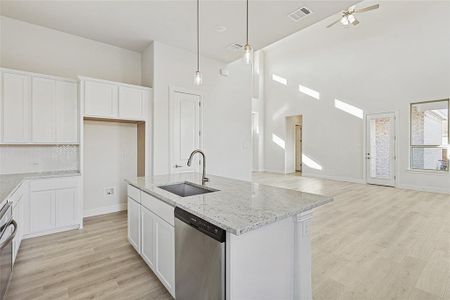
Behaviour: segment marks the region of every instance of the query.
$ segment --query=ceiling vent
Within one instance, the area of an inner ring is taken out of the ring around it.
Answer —
[[[229,50],[236,51],[240,51],[243,47],[244,46],[238,43],[234,43],[226,47]]]
[[[288,15],[289,18],[295,22],[298,22],[299,20],[312,13],[311,10],[305,7],[303,7],[294,11]]]

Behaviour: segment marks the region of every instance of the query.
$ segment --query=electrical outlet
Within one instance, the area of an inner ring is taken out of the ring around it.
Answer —
[[[105,193],[105,196],[110,197],[114,195],[115,189],[114,187],[108,187],[104,189]]]

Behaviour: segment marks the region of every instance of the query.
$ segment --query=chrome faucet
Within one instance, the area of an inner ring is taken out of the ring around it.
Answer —
[[[191,166],[192,160],[194,155],[197,153],[201,154],[203,158],[203,162],[202,164],[203,168],[202,179],[202,185],[206,185],[204,184],[209,181],[209,178],[206,177],[206,160],[205,155],[201,150],[197,149],[191,153],[189,158],[187,162],[187,166]]]

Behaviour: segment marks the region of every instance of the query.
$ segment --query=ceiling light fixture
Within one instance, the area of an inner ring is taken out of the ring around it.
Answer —
[[[197,66],[194,79],[194,84],[198,86],[202,84],[202,75],[200,71],[200,63],[199,44],[199,4],[199,0],[197,0]]]
[[[246,43],[244,47],[244,53],[243,60],[245,64],[251,64],[253,60],[253,49],[249,42],[249,0],[246,0]]]

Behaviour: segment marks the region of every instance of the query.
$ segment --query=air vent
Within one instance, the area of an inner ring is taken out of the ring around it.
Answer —
[[[304,17],[312,13],[308,8],[304,7],[303,7],[294,11],[288,15],[289,18],[295,22],[297,22]]]
[[[226,47],[229,50],[236,51],[240,51],[243,47],[244,46],[238,43],[234,43]]]

